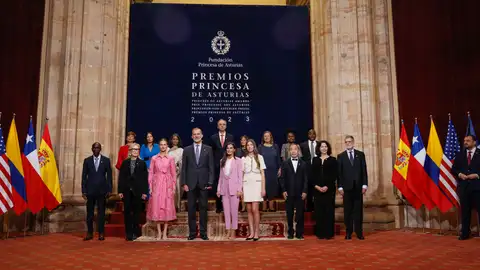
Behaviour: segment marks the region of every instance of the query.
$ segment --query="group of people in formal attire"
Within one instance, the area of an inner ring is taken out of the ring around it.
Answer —
[[[120,148],[116,167],[119,171],[118,193],[123,202],[126,240],[135,240],[140,234],[139,217],[143,201],[148,201],[146,205],[147,221],[157,223],[157,239],[167,239],[168,222],[176,219],[176,212],[180,210],[182,197],[186,194],[188,211],[189,241],[197,238],[197,201],[199,216],[199,237],[207,241],[208,197],[216,196],[216,213],[224,213],[228,240],[236,237],[239,209],[248,213],[249,233],[245,240],[256,241],[260,240],[260,203],[263,211],[276,211],[275,200],[281,195],[285,202],[289,239],[304,239],[304,211],[314,211],[316,223],[315,234],[320,239],[332,239],[335,234],[335,197],[337,190],[343,196],[346,231],[346,239],[351,239],[353,231],[359,239],[364,239],[362,227],[363,215],[363,196],[367,189],[368,182],[366,162],[364,153],[354,148],[354,137],[345,136],[346,150],[334,158],[330,144],[326,141],[317,141],[314,129],[308,131],[308,141],[297,145],[294,132],[287,133],[287,142],[280,147],[275,143],[271,132],[265,130],[259,145],[246,135],[240,137],[240,145],[236,146],[233,135],[226,132],[227,124],[225,120],[218,120],[217,125],[218,131],[205,142],[201,128],[192,129],[192,144],[183,148],[179,134],[173,134],[169,140],[163,139],[156,143],[152,133],[147,133],[143,146],[135,143],[135,132],[127,133],[127,143]],[[104,240],[103,230],[105,211],[105,200],[112,193],[112,173],[110,160],[101,154],[101,144],[97,142],[92,145],[93,155],[84,160],[82,179],[82,192],[87,203],[87,224],[88,232],[85,240],[93,240],[93,211],[96,203],[98,210],[97,217],[99,240]]]

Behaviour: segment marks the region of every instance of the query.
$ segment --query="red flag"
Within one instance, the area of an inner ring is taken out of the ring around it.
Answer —
[[[417,209],[421,207],[422,203],[408,187],[406,183],[407,179],[407,175],[409,171],[409,164],[411,151],[410,146],[406,132],[403,122],[402,123],[401,134],[398,146],[395,163],[392,175],[392,183],[399,189],[403,196],[407,199],[409,203]]]

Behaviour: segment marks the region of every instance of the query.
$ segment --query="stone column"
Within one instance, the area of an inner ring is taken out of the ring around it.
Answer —
[[[110,158],[114,166],[118,149],[124,141],[126,106],[128,48],[129,0],[47,0],[46,4],[42,63],[38,122],[43,123],[45,118],[49,117],[49,125],[59,170],[64,206],[51,215],[51,220],[61,220],[66,222],[50,230],[68,230],[68,221],[83,221],[84,215],[84,202],[81,196],[81,176],[83,159],[91,154],[91,144],[97,140],[103,145],[102,154]],[[114,179],[117,173],[112,167]],[[84,226],[81,222],[72,227],[79,225]]]
[[[391,177],[394,155],[396,151],[394,116],[397,112],[393,105],[396,98],[392,89],[392,80],[390,46],[388,17],[387,0],[320,0],[311,2],[312,61],[315,125],[321,138],[327,138],[332,144],[335,155],[344,150],[344,136],[348,134],[355,136],[356,148],[365,152],[368,166],[369,186],[364,203],[374,211],[365,210],[365,222],[394,223],[394,215],[386,208],[390,204],[396,204]],[[343,219],[342,213],[338,213],[338,218]],[[341,198],[337,198],[337,202],[341,204]]]

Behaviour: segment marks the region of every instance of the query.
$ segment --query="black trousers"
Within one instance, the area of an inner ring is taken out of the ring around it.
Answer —
[[[302,200],[301,196],[288,196],[285,202],[287,219],[288,225],[288,235],[293,237],[294,233],[293,222],[295,214],[295,223],[296,221],[295,233],[296,237],[302,237],[304,234],[304,216],[305,204],[304,200]]]
[[[141,233],[139,222],[139,215],[141,210],[142,204],[142,199],[140,195],[136,195],[131,191],[123,193],[124,213],[124,218],[126,237],[131,239],[134,235],[138,237]]]
[[[97,231],[100,235],[104,233],[105,218],[105,203],[106,199],[105,194],[101,195],[87,195],[87,215],[86,220],[88,233],[89,235],[93,235],[93,222],[95,205],[97,205]]]
[[[316,223],[315,228],[315,235],[320,238],[329,238],[334,237],[335,231],[335,192],[330,192],[322,193],[318,191],[315,191],[314,201],[315,209],[314,215]]]
[[[198,200],[199,209],[200,221],[199,220],[200,228],[200,234],[207,236],[207,221],[208,223],[207,217],[208,191],[197,186],[195,189],[187,191],[188,211],[188,218],[189,232],[189,236],[197,236],[196,225],[196,204]]]
[[[358,237],[359,236],[363,235],[363,195],[361,189],[354,188],[354,189],[346,191],[344,189],[344,195],[343,199],[344,207],[344,221],[346,228],[346,234],[351,235],[354,230]]]
[[[459,189],[459,195],[461,207],[461,212],[462,226],[461,235],[465,237],[470,236],[471,230],[470,232],[471,219],[472,203],[477,210],[477,214],[480,215],[480,190],[473,190],[467,186]],[[472,181],[478,181],[477,179]]]

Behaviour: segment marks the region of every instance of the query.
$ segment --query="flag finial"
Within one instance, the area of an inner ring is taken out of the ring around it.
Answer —
[[[413,119],[415,120],[415,124],[418,124],[418,118],[416,117]]]
[[[470,111],[467,111],[467,116],[470,116]]]
[[[449,122],[451,119],[451,113],[448,113]]]
[[[401,124],[404,124],[404,119],[402,117],[401,122]]]
[[[433,115],[429,115],[430,119],[433,120]]]
[[[45,119],[47,123],[49,120],[49,118],[47,117]]]
[[[31,116],[30,114],[30,120],[34,119],[33,118],[32,114]]]
[[[15,118],[16,114],[14,112],[13,114],[13,118]]]

